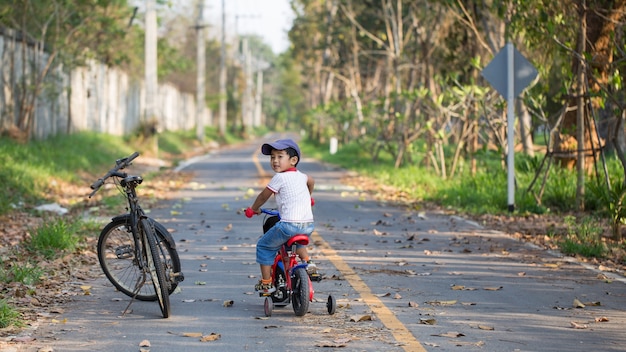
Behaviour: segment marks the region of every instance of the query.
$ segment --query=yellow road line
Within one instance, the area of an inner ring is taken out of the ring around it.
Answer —
[[[398,343],[402,345],[403,349],[408,352],[427,352],[424,348],[416,339],[413,335],[382,302],[379,298],[372,293],[370,289],[356,273],[317,232],[313,232],[312,237],[317,247],[327,259],[331,262],[363,299],[364,301],[375,314],[378,318],[391,332]]]

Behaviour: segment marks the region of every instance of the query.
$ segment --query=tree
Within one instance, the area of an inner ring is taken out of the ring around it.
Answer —
[[[23,139],[29,139],[32,135],[36,101],[45,88],[46,80],[56,68],[69,69],[85,63],[86,59],[97,58],[109,64],[118,64],[123,61],[126,51],[117,50],[126,35],[129,23],[134,13],[125,0],[104,0],[95,2],[84,0],[6,0],[0,10],[4,14],[0,19],[0,26],[19,44],[20,52],[13,52],[13,66],[7,70],[9,77],[1,84],[10,92],[8,96],[11,100],[8,105],[14,107],[14,113],[0,116],[0,129],[5,130],[13,130]]]

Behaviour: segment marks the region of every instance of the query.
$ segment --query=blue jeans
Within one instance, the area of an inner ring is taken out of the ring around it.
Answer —
[[[259,265],[272,265],[274,261],[277,252],[283,244],[284,244],[292,237],[297,234],[303,234],[310,236],[314,229],[314,223],[292,223],[279,221],[271,228],[258,240],[256,248],[256,260]]]

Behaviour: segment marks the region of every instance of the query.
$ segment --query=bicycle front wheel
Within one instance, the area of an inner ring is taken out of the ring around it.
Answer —
[[[164,318],[168,318],[170,314],[169,287],[169,283],[165,275],[165,268],[158,251],[155,231],[150,223],[147,219],[142,219],[140,222],[140,231],[149,272],[151,276],[153,286],[158,298],[159,305],[161,309]]]
[[[137,287],[143,279],[143,273],[135,256],[135,243],[129,222],[129,217],[116,217],[101,231],[97,247],[98,258],[103,272],[116,289],[128,296],[144,301],[157,301],[157,296],[152,285],[142,285],[135,294]],[[181,275],[181,263],[177,252],[167,240],[167,229],[152,219],[148,219],[153,225],[157,236],[159,251],[162,261],[165,265],[166,277],[170,279],[170,294],[177,288],[177,275]],[[149,276],[146,280],[150,280]]]

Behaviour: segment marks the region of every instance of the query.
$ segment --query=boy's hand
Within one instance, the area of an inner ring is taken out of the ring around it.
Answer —
[[[247,209],[246,207],[245,213],[246,217],[251,218],[255,215],[257,214],[252,208],[248,207]]]

